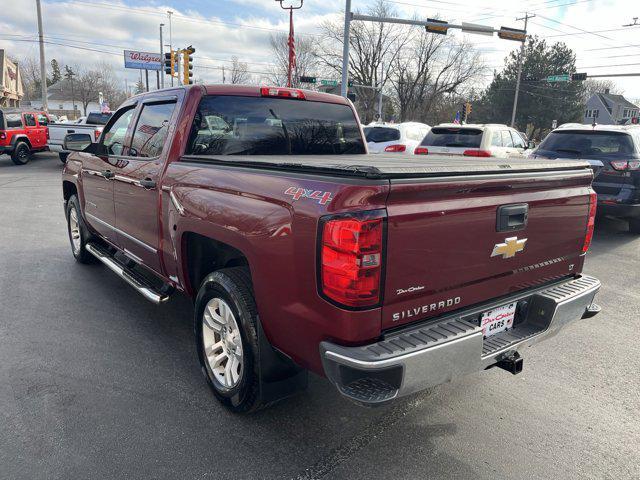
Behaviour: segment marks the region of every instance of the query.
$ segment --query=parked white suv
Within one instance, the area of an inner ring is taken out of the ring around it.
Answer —
[[[429,125],[416,122],[407,122],[395,124],[388,123],[373,122],[363,128],[367,142],[369,153],[403,153],[411,155],[430,130]]]
[[[418,155],[436,154],[441,155],[503,158],[508,157],[523,157],[527,155],[527,150],[536,146],[531,142],[527,142],[517,130],[501,124],[441,124],[433,127],[421,143],[415,148],[414,153]]]

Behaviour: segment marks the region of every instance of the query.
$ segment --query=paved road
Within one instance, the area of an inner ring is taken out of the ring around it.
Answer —
[[[342,399],[326,380],[313,376],[308,392],[250,417],[229,415],[213,399],[199,371],[191,333],[192,306],[186,298],[175,298],[162,308],[150,304],[102,266],[82,266],[72,261],[61,205],[60,162],[48,153],[19,168],[5,156],[0,158],[0,479],[150,478],[283,479],[445,479],[623,479],[640,478],[640,358],[638,313],[640,309],[640,238],[627,233],[622,221],[600,220],[586,270],[604,282],[599,299],[605,313],[573,325],[553,339],[525,352],[525,371],[516,377],[495,369],[448,384],[384,408],[362,409]]]

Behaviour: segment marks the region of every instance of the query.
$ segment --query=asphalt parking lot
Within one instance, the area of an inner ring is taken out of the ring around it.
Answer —
[[[216,403],[200,373],[192,337],[192,307],[188,299],[177,296],[161,308],[150,304],[102,265],[82,266],[73,261],[66,233],[60,181],[61,164],[54,154],[38,154],[27,166],[14,166],[7,156],[0,156],[0,423],[0,479],[146,478],[285,479],[449,479],[640,479],[640,320],[640,237],[628,233],[624,222],[603,218],[597,222],[595,239],[585,269],[604,283],[598,299],[604,311],[596,317],[576,323],[552,339],[524,352],[524,372],[515,377],[495,368],[378,409],[363,409],[343,400],[325,379],[311,376],[308,392],[251,416],[233,416]]]

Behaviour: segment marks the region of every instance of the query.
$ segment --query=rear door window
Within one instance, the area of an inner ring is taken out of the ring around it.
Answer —
[[[130,156],[145,157],[157,157],[161,153],[167,136],[170,120],[176,105],[175,102],[144,105],[135,129],[129,153]]]
[[[260,97],[218,96],[210,95],[202,99],[195,117],[187,150],[187,154],[212,155],[258,155],[363,154],[366,152],[359,125],[352,109],[348,105],[310,101]]]
[[[588,156],[630,154],[636,153],[632,137],[628,134],[623,132],[587,131],[563,131],[561,130],[550,133],[541,144],[539,150],[552,151],[563,155],[576,156]]]
[[[24,117],[25,124],[27,127],[31,127],[36,126],[36,122],[35,117],[33,114],[25,114]]]
[[[422,142],[422,145],[429,146],[455,147],[470,148],[480,148],[482,137],[482,129],[447,127],[433,127]]]
[[[491,141],[491,145],[493,146],[502,147],[503,145],[502,140],[502,136],[500,131],[494,130],[492,133]]]

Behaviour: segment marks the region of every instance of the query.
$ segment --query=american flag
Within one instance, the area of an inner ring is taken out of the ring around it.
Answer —
[[[138,130],[143,133],[152,136],[156,134],[162,127],[156,127],[149,125],[144,124],[139,127]]]
[[[455,118],[453,122],[455,124],[460,124],[461,122],[461,116],[460,111],[457,111],[456,114]]]
[[[288,43],[289,51],[289,77],[291,74],[296,67],[295,42],[294,37],[293,14],[293,10],[290,10],[290,27]]]

